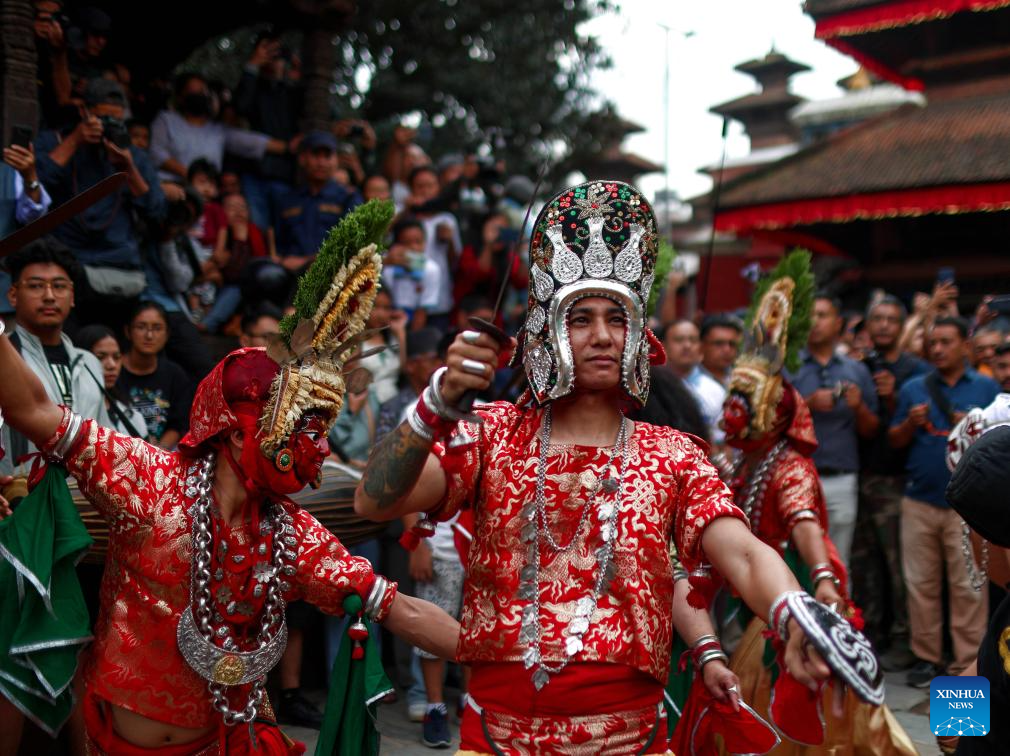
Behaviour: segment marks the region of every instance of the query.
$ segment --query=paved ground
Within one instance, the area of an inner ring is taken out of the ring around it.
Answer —
[[[918,690],[910,688],[903,684],[904,673],[887,675],[887,702],[896,717],[909,734],[922,756],[932,756],[939,753],[929,729],[928,714],[929,690]],[[405,697],[401,695],[398,703],[379,706],[379,727],[382,734],[382,753],[407,756],[423,756],[435,753],[420,743],[421,724],[408,721]],[[291,736],[306,743],[311,755],[315,746],[316,731],[298,728],[284,728]],[[458,746],[458,721],[452,712],[450,717],[454,739],[453,750]],[[322,700],[321,693],[314,699]]]

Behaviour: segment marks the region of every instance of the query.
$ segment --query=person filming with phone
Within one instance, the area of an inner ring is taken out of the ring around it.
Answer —
[[[122,172],[127,176],[126,186],[97,202],[68,222],[57,227],[52,234],[70,249],[85,269],[76,297],[78,322],[103,322],[109,308],[109,297],[134,297],[140,294],[146,284],[142,266],[140,245],[133,221],[134,213],[142,221],[157,223],[165,216],[166,201],[146,154],[131,145],[124,119],[127,105],[126,95],[119,84],[106,79],[90,79],[84,89],[84,102],[80,109],[80,121],[67,133],[43,131],[36,145],[39,179],[59,205],[115,173]]]

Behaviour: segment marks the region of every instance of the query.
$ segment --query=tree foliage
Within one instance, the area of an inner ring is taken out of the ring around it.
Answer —
[[[593,39],[578,32],[581,24],[599,14],[617,10],[611,0],[358,0],[357,11],[334,37],[338,62],[334,73],[334,112],[341,117],[362,116],[377,125],[390,124],[411,113],[422,115],[422,143],[432,155],[474,149],[486,144],[497,157],[505,157],[510,170],[534,174],[546,156],[554,161],[597,143],[593,113],[607,104],[590,86],[591,71],[610,64],[606,54]],[[241,31],[212,41],[187,62],[215,71],[237,70],[250,45],[248,32]]]

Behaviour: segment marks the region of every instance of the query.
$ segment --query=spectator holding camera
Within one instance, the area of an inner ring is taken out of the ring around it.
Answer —
[[[235,91],[234,103],[238,113],[246,119],[252,129],[289,144],[298,132],[297,118],[301,114],[304,96],[300,81],[291,77],[291,55],[273,30],[266,30],[257,37],[252,54],[246,63]],[[242,176],[243,191],[248,201],[251,221],[263,230],[274,225],[273,209],[295,179],[295,162],[292,155],[268,153]]]
[[[338,144],[333,134],[326,131],[311,131],[300,141],[298,163],[303,175],[303,183],[299,188],[289,191],[279,206],[276,244],[281,264],[295,274],[312,262],[328,232],[349,211],[361,204],[361,195],[338,184],[333,177],[338,164],[337,153]]]
[[[945,459],[948,434],[970,408],[988,406],[1000,391],[996,383],[968,366],[971,349],[967,323],[959,317],[942,316],[935,319],[927,332],[927,348],[932,370],[911,379],[901,387],[888,435],[892,447],[908,450],[907,481],[901,507],[901,540],[902,562],[908,597],[911,650],[918,660],[907,676],[909,686],[927,688],[936,675],[958,675],[973,661],[986,627],[987,594],[972,589],[961,548],[961,519],[947,504],[945,492],[950,476]],[[941,579],[946,569],[950,612],[948,617],[954,657],[946,673],[943,662],[943,611]]]
[[[848,567],[857,514],[859,455],[859,438],[873,438],[879,429],[878,404],[875,385],[866,366],[838,353],[844,322],[839,301],[825,295],[818,295],[814,301],[807,347],[799,353],[802,363],[798,371],[787,376],[805,399],[811,411],[819,445],[813,456],[821,481],[826,501],[830,537],[836,546],[842,561]]]
[[[67,19],[63,12],[63,3],[59,0],[36,0],[34,25],[35,45],[37,53],[38,100],[42,125],[48,128],[59,128],[77,115],[71,101],[72,85],[68,57],[66,30]]]
[[[108,314],[109,297],[131,298],[139,295],[145,284],[138,236],[133,216],[151,224],[158,224],[165,215],[165,198],[146,155],[131,145],[125,126],[126,97],[120,85],[107,79],[92,79],[86,84],[79,122],[69,133],[43,132],[35,145],[39,178],[58,205],[114,173],[125,172],[128,181],[123,189],[93,204],[70,221],[57,227],[52,235],[68,246],[85,268],[85,275],[77,292],[77,315],[80,322],[103,322]]]
[[[865,630],[878,649],[885,650],[882,661],[887,669],[895,671],[909,667],[915,661],[909,649],[907,604],[901,564],[900,537],[900,514],[905,482],[906,451],[891,448],[886,437],[897,405],[898,392],[907,381],[926,372],[928,365],[920,359],[901,350],[899,343],[907,313],[902,301],[891,295],[885,295],[870,304],[865,317],[866,333],[870,342],[862,363],[869,369],[876,389],[880,427],[874,436],[863,440],[860,448],[861,456],[857,526],[852,549],[852,563],[861,567],[853,571],[853,588],[856,600],[863,611]]]

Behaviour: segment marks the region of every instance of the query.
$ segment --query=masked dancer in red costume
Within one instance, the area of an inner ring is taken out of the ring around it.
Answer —
[[[396,584],[374,574],[368,561],[350,556],[335,537],[287,497],[315,480],[328,453],[327,434],[344,401],[343,369],[372,306],[381,263],[372,240],[380,239],[392,211],[373,204],[344,219],[345,233],[332,235],[299,288],[298,315],[288,323],[288,338],[270,349],[243,348],[224,358],[199,386],[191,411],[190,432],[172,453],[98,425],[53,402],[7,340],[0,338],[0,406],[7,421],[77,479],[81,491],[108,520],[110,541],[94,643],[85,664],[88,752],[95,754],[290,754],[304,751],[276,728],[264,689],[265,676],[286,647],[285,602],[303,598],[330,614],[342,614],[344,600],[354,593],[363,601],[363,613],[422,648],[452,658],[458,637],[459,625],[437,607],[396,593]],[[360,241],[341,248],[339,239]]]
[[[788,256],[758,285],[741,354],[733,369],[722,421],[727,443],[743,452],[732,482],[736,502],[746,514],[755,535],[778,552],[793,569],[800,584],[813,593],[817,601],[858,624],[857,613],[846,591],[847,574],[827,533],[827,513],[819,480],[811,456],[817,445],[810,413],[801,395],[782,377],[782,368],[794,358],[799,345],[806,342],[814,291],[809,254],[798,250]],[[742,698],[762,714],[767,713],[784,738],[773,754],[837,754],[914,755],[916,751],[909,738],[885,706],[869,706],[850,694],[843,699],[844,713],[840,718],[823,717],[821,703],[833,694],[827,689],[821,695],[789,684],[787,678],[773,687],[779,668],[765,635],[767,625],[762,618],[752,619],[732,659],[731,667],[740,677]]]
[[[391,519],[409,512],[425,512],[428,520],[444,520],[464,506],[474,509],[475,525],[469,554],[458,659],[472,666],[470,701],[461,726],[462,753],[569,753],[664,753],[661,701],[670,663],[674,582],[669,547],[671,539],[689,572],[711,561],[759,615],[776,619],[786,666],[805,685],[815,686],[832,672],[808,641],[814,600],[802,592],[780,557],[751,534],[744,516],[701,449],[690,437],[671,429],[627,420],[625,412],[646,402],[650,360],[662,359],[661,348],[645,324],[644,310],[655,274],[657,234],[652,208],[636,189],[618,181],[592,181],[561,192],[542,209],[532,230],[528,311],[514,359],[525,368],[531,389],[518,403],[496,402],[476,408],[477,422],[462,418],[459,409],[467,391],[487,389],[504,347],[487,332],[463,331],[448,350],[447,367],[437,372],[408,420],[376,445],[356,494],[356,511],[376,519]],[[879,678],[863,686],[870,697],[881,694]],[[840,671],[846,664],[833,647],[829,655]],[[852,633],[854,645],[866,649],[865,639]]]

